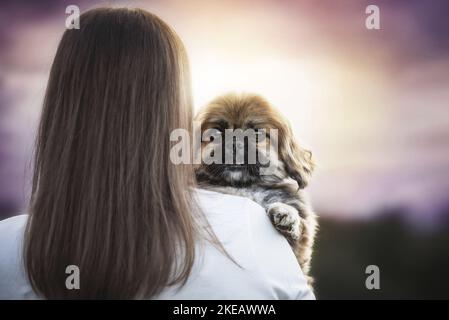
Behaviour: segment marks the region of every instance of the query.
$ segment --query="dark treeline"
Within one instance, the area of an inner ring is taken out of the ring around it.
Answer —
[[[379,218],[367,221],[339,221],[322,218],[315,248],[312,272],[316,280],[316,296],[321,299],[412,299],[449,298],[449,219],[443,220],[433,228],[417,228],[401,218],[405,215],[401,210],[397,212],[387,212]],[[365,286],[365,281],[368,276],[365,272],[366,267],[373,264],[378,266],[380,270],[380,290],[368,290]],[[447,214],[442,216],[449,217],[449,209]]]

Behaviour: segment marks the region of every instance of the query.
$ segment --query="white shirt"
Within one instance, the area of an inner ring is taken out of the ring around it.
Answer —
[[[185,285],[181,287],[167,287],[154,299],[296,299],[315,299],[314,295],[307,285],[306,280],[288,243],[283,236],[276,231],[262,207],[251,200],[246,198],[198,189],[196,193],[200,207],[218,238],[227,252],[239,263],[239,267],[209,242],[204,241],[197,245],[197,252],[192,271]],[[24,271],[22,256],[23,235],[28,215],[19,215],[0,222],[0,299],[36,299],[40,298],[32,290]]]

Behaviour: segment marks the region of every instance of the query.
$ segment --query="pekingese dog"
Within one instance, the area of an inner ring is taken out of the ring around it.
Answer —
[[[203,160],[196,170],[196,175],[199,187],[225,193],[247,197],[261,205],[266,211],[275,228],[286,237],[291,245],[303,272],[307,276],[310,286],[313,278],[308,276],[314,239],[317,226],[316,217],[304,193],[314,167],[310,152],[297,145],[288,121],[264,99],[257,95],[246,95],[228,94],[219,97],[208,104],[195,118],[201,123],[201,154]]]

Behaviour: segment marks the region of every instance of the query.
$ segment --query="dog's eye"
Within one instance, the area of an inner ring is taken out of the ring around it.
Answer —
[[[217,131],[221,133],[223,133],[224,132],[224,128],[220,127],[213,127],[212,129]]]
[[[222,133],[224,133],[226,128],[230,127],[229,126],[228,122],[224,120],[220,120],[220,121],[214,123],[213,125],[213,129],[217,130]]]
[[[270,136],[266,129],[256,128],[255,131],[256,136],[259,142],[260,142],[268,138],[269,140]]]
[[[266,134],[266,130],[258,128],[256,128],[255,130],[254,128],[256,135],[260,136]]]

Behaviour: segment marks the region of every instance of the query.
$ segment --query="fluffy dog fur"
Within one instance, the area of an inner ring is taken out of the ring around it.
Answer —
[[[283,116],[278,112],[264,99],[257,95],[244,95],[228,94],[217,98],[210,103],[197,115],[196,120],[201,122],[201,133],[209,129],[213,129],[224,138],[226,131],[238,129],[264,129],[266,133],[265,141],[261,143],[256,142],[256,147],[259,154],[265,156],[270,160],[277,156],[278,161],[275,171],[267,176],[259,174],[263,165],[258,161],[252,164],[248,163],[247,158],[243,164],[207,164],[203,162],[196,170],[197,179],[200,187],[224,193],[248,197],[265,208],[275,228],[285,236],[291,245],[303,272],[308,278],[310,286],[313,278],[308,276],[314,239],[317,225],[316,216],[312,210],[303,190],[307,185],[314,167],[310,152],[300,147],[296,142],[289,124]],[[215,144],[211,141],[202,141],[201,152],[206,153],[217,152],[221,147],[223,153],[230,152],[236,153],[235,145],[230,148],[224,144],[220,145]],[[266,142],[270,140],[269,129],[278,129],[278,153],[272,148],[267,153]],[[243,148],[248,148],[248,140]]]

